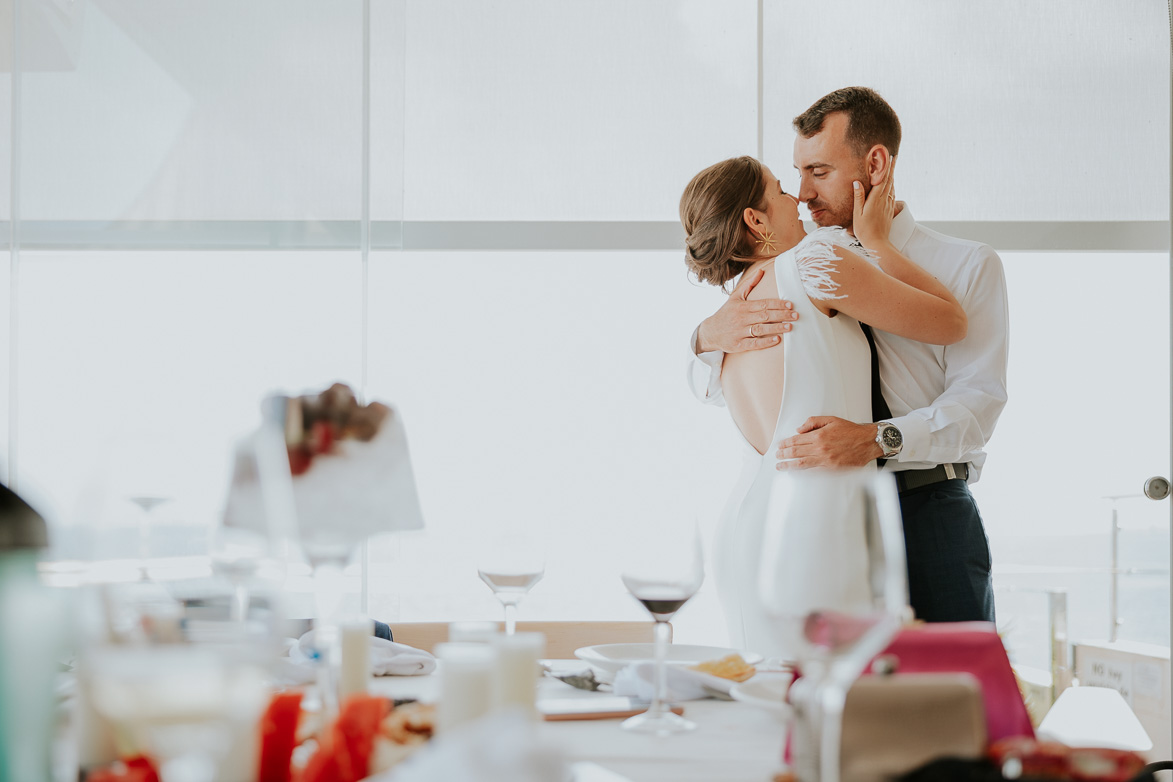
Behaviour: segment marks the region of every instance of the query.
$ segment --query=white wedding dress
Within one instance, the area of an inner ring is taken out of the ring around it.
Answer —
[[[761,603],[758,578],[763,551],[763,532],[773,490],[779,482],[776,452],[779,442],[792,435],[810,416],[836,416],[856,422],[872,420],[870,350],[858,321],[842,313],[828,318],[811,301],[837,298],[834,276],[835,244],[863,254],[862,248],[850,246],[855,240],[841,228],[821,228],[777,258],[773,265],[780,298],[791,301],[800,318],[783,341],[784,373],[783,394],[770,445],[762,455],[742,436],[743,467],[723,512],[713,549],[714,577],[733,647],[772,656],[788,654]],[[822,557],[827,578],[835,580],[865,578],[844,565],[856,557],[832,558],[817,539],[819,531],[811,529],[812,555]]]

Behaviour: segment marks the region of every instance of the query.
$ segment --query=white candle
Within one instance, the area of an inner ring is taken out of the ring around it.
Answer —
[[[437,708],[437,730],[442,732],[485,715],[491,709],[492,683],[495,653],[488,645],[481,643],[451,643],[438,644],[434,650],[440,662],[440,696]]]
[[[545,636],[541,633],[517,633],[513,635],[504,635],[494,638],[492,646],[496,654],[496,662],[494,680],[494,705],[497,709],[519,707],[536,719],[536,694],[540,668],[539,660],[545,653]]]
[[[338,685],[338,694],[340,703],[353,693],[367,693],[371,667],[370,645],[374,630],[373,620],[366,618],[354,618],[340,622],[341,646],[341,658]]]

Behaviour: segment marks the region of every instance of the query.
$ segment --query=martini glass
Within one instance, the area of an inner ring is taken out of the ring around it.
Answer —
[[[629,718],[621,725],[625,730],[662,736],[689,731],[696,728],[696,724],[672,712],[665,702],[666,682],[666,656],[671,630],[669,622],[699,588],[704,578],[704,571],[699,533],[694,525],[686,532],[669,530],[662,534],[654,533],[640,545],[634,541],[621,577],[624,585],[632,596],[639,602],[654,620],[654,640],[655,658],[653,700],[647,712]]]
[[[519,533],[505,535],[485,545],[477,563],[478,575],[502,604],[504,612],[505,635],[513,635],[515,631],[517,605],[544,576],[545,570],[544,550],[532,534]]]
[[[150,531],[152,524],[152,517],[154,509],[171,501],[170,497],[145,494],[137,494],[126,498],[132,503],[140,508],[142,512],[139,517],[138,530],[138,539],[140,580],[145,581],[149,580],[148,569],[148,563],[150,555]]]

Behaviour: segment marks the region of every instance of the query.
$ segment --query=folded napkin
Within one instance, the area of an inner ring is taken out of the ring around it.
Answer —
[[[374,636],[368,639],[370,646],[371,674],[378,676],[410,676],[431,674],[436,668],[436,658],[428,652],[400,643]],[[287,639],[288,655],[278,661],[277,675],[291,684],[307,683],[315,679],[315,664],[318,656],[314,642],[314,631],[310,630],[295,641]]]
[[[735,682],[678,665],[667,665],[666,670],[666,686],[665,699],[673,702],[713,697],[714,691],[726,696]],[[650,661],[641,661],[627,666],[619,671],[614,677],[613,690],[614,695],[628,696],[649,702],[653,697],[655,664]]]

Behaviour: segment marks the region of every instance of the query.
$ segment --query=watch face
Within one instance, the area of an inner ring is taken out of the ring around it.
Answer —
[[[889,426],[884,428],[882,435],[883,445],[886,450],[890,450],[899,449],[902,445],[902,435],[896,427]]]

